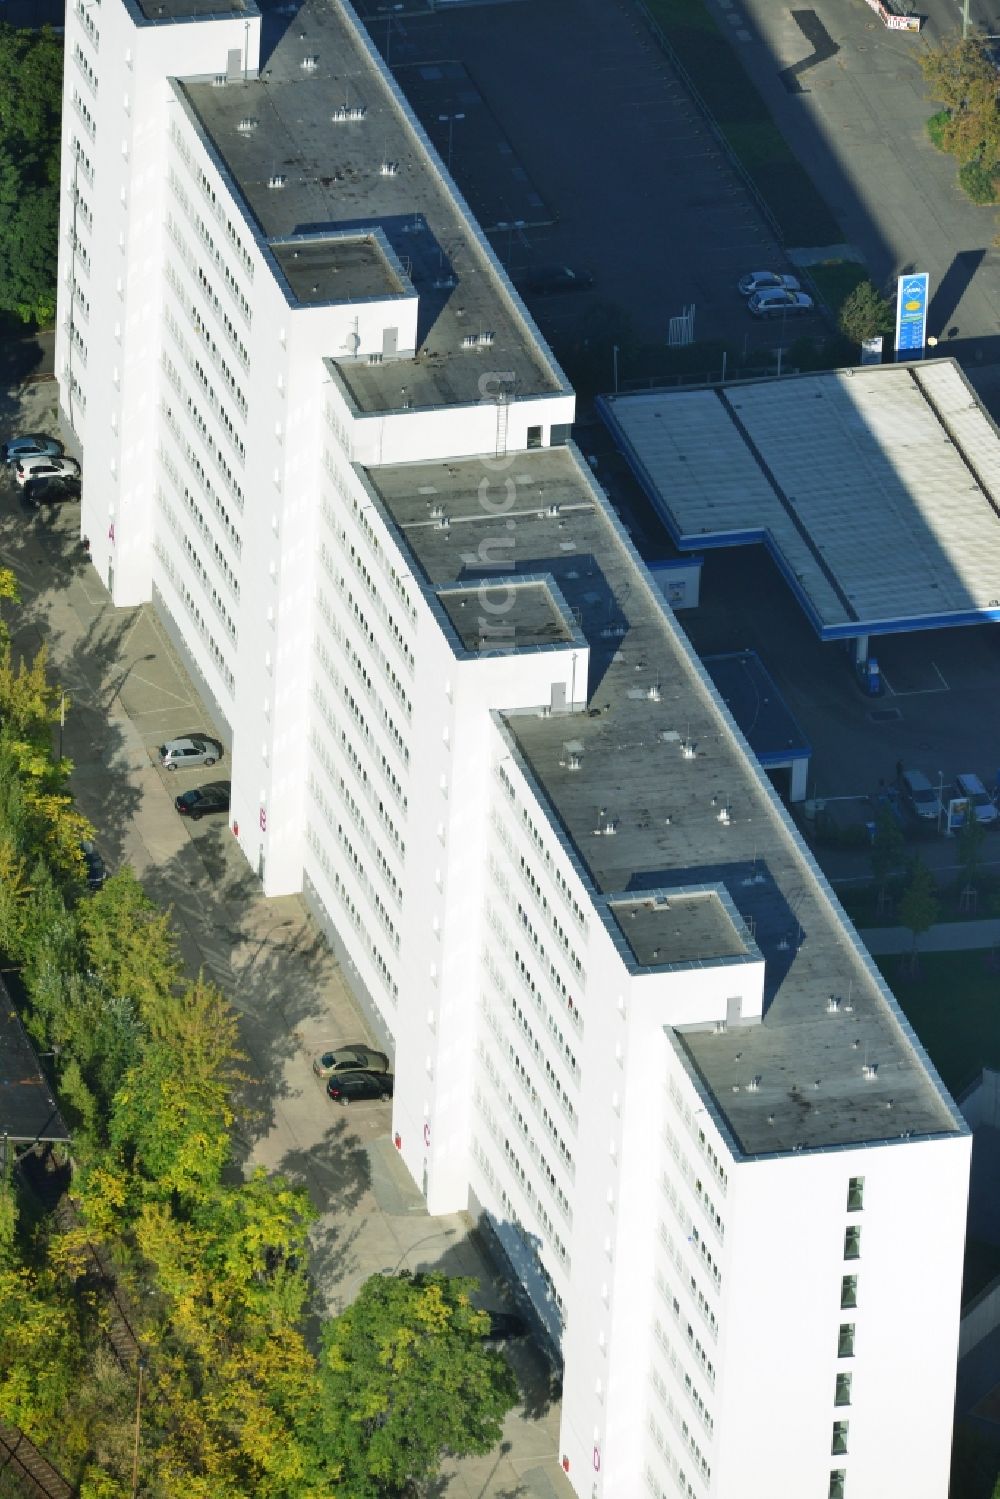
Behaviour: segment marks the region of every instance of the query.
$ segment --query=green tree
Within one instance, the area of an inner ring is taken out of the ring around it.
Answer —
[[[62,45],[50,27],[20,31],[4,23],[0,31],[0,307],[28,321],[51,322],[55,307],[62,74]]]
[[[905,841],[899,823],[888,809],[884,808],[877,815],[870,856],[873,876],[881,892],[885,887],[886,883],[901,866],[905,849]]]
[[[967,887],[974,887],[982,866],[983,847],[986,835],[986,830],[975,814],[975,808],[970,800],[966,806],[965,814],[957,835],[957,851],[959,864]]]
[[[990,167],[1000,159],[1000,113],[997,106],[998,74],[982,40],[975,37],[963,38],[952,35],[936,45],[925,46],[919,59],[928,93],[944,106],[948,119],[935,126],[936,142],[962,162],[979,161]]]
[[[940,906],[932,873],[924,861],[918,857],[911,862],[908,882],[902,893],[898,908],[898,914],[901,922],[912,934],[911,971],[916,972],[918,963],[917,946],[919,936],[931,928],[938,917]]]
[[[894,324],[893,313],[889,302],[881,295],[870,281],[866,280],[859,283],[843,302],[838,318],[840,329],[852,343],[859,345],[867,339],[892,332]]]
[[[321,1367],[322,1443],[342,1473],[335,1492],[343,1499],[381,1499],[402,1493],[409,1481],[424,1482],[436,1475],[445,1451],[453,1455],[484,1454],[500,1439],[503,1419],[517,1399],[516,1380],[502,1357],[482,1343],[489,1320],[470,1303],[475,1281],[436,1274],[404,1275],[376,1276],[364,1283],[354,1304],[324,1328]]]

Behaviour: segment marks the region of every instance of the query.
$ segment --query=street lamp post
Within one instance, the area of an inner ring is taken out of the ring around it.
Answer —
[[[616,396],[619,392],[619,344],[613,344],[613,388]]]
[[[447,168],[450,175],[452,164],[453,132],[454,122],[465,120],[465,112],[453,112],[446,114],[440,114],[438,118],[439,122],[448,124],[447,163]]]

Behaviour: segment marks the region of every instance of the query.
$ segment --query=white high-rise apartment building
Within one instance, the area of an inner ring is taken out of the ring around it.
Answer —
[[[270,894],[302,890],[348,960],[362,1003],[395,1055],[394,1141],[433,1213],[469,1208],[489,1222],[565,1361],[562,1463],[579,1495],[757,1499],[945,1499],[947,1484],[969,1153],[969,1133],[578,454],[567,440],[575,398],[354,16],[335,0],[259,15],[249,0],[73,0],[67,15],[58,371],[64,419],[84,457],[83,530],[115,603],[154,599],[231,733],[232,829]]]

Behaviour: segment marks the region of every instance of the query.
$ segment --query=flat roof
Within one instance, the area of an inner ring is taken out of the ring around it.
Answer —
[[[756,652],[745,650],[702,657],[702,662],[720,695],[756,756],[764,766],[810,756],[811,748],[795,718]]]
[[[588,709],[564,714],[542,710],[500,714],[497,720],[605,917],[629,935],[616,913],[645,892],[723,887],[765,962],[765,1016],[761,1023],[684,1036],[685,1055],[714,1111],[740,1150],[750,1155],[965,1130],[917,1040],[762,772],[750,755],[711,683],[575,448],[568,446],[517,453],[495,485],[515,485],[503,523],[514,544],[503,549],[506,572],[551,575],[589,645]],[[427,587],[491,576],[473,561],[497,539],[497,514],[483,500],[484,461],[471,459],[364,470],[363,477]],[[450,524],[428,527],[424,491],[430,490]],[[733,1093],[752,1056],[759,1087]],[[565,747],[570,739],[578,746],[571,765]],[[872,1077],[862,1073],[865,1061],[878,1065]],[[644,956],[647,939],[635,938]]]
[[[172,22],[194,19],[215,18],[230,15],[257,15],[257,7],[253,0],[130,0],[132,4],[146,20],[155,22],[162,21]]]
[[[413,288],[380,234],[347,232],[272,243],[271,249],[297,302],[304,305],[336,300],[336,289],[339,284],[350,290],[343,300],[383,299],[413,294]]]
[[[460,586],[439,590],[438,597],[465,650],[477,653],[497,653],[573,642],[575,635],[571,620],[567,620],[563,606],[546,580],[494,578],[470,587]]]
[[[363,413],[475,403],[481,399],[480,375],[507,370],[510,399],[568,391],[568,384],[427,143],[425,135],[370,42],[337,0],[305,0],[256,79],[228,79],[223,87],[208,80],[186,80],[175,85],[216,154],[260,239],[285,240],[295,235],[380,228],[420,297],[416,355],[369,365],[368,360],[337,359],[337,367],[357,408]],[[365,266],[353,280],[342,265],[311,279],[309,300],[339,303],[370,294]],[[463,340],[472,335],[483,340],[467,347]]]
[[[756,955],[716,892],[690,892],[681,890],[672,894],[609,901],[608,907],[639,965],[643,967],[678,966],[730,958],[749,958]]]
[[[873,366],[700,389],[602,397],[601,412],[679,547],[686,549],[764,541],[822,638],[839,638],[1000,620],[1000,435],[953,359],[938,359],[910,365]]]
[[[25,1031],[6,986],[0,981],[0,1135],[19,1145],[40,1141],[67,1141],[70,1134],[47,1080],[40,1068],[36,1054]]]

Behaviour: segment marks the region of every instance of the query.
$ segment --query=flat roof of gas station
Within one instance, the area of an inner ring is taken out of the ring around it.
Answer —
[[[600,412],[677,545],[682,550],[764,543],[822,639],[847,638],[1000,620],[1000,434],[953,359],[935,359],[920,363],[874,366],[683,390],[661,390],[600,398]]]

